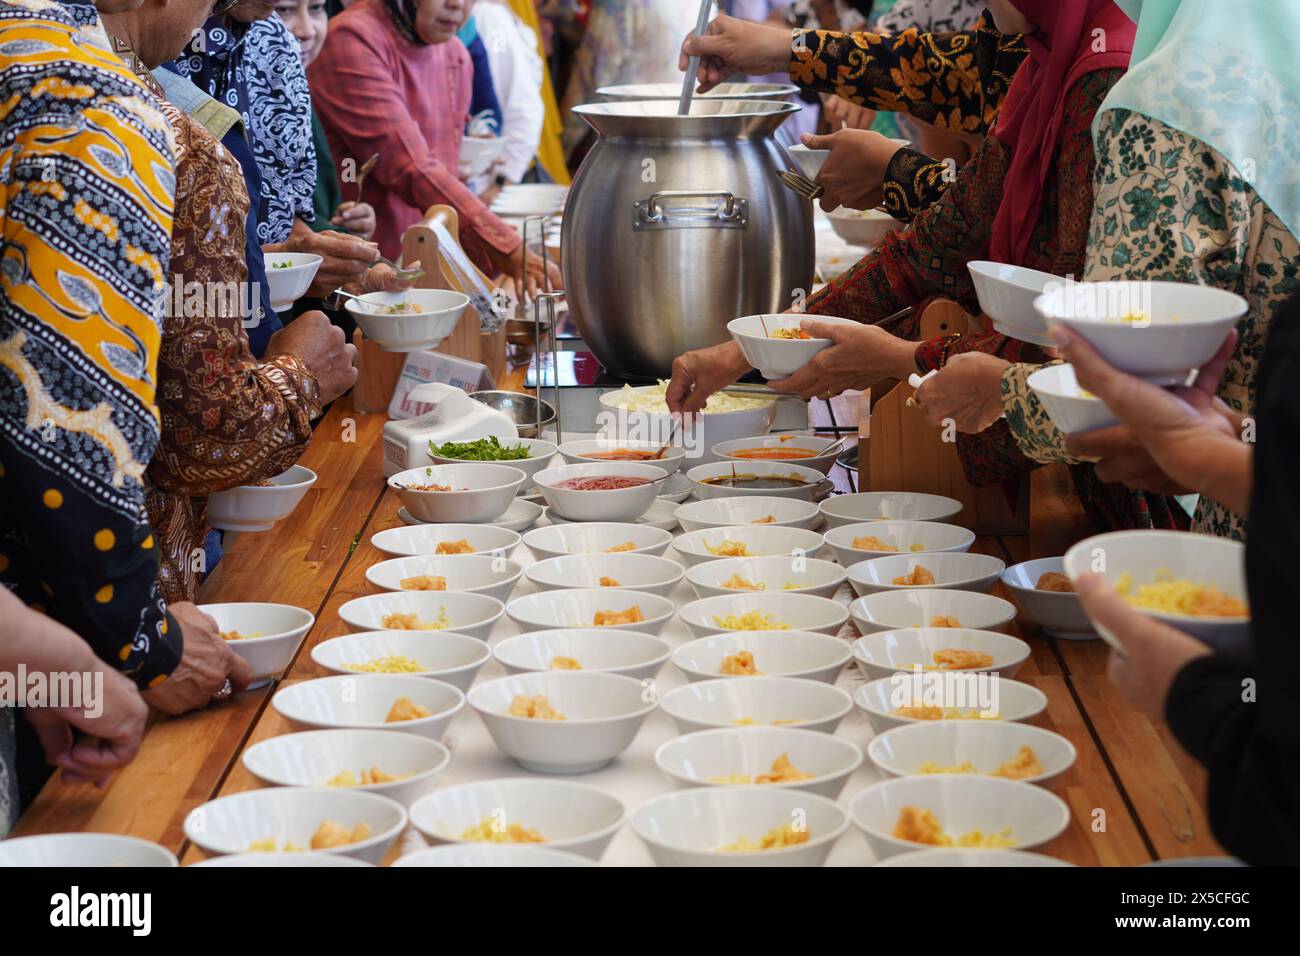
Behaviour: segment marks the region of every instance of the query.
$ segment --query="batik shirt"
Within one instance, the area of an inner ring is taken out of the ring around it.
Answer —
[[[156,589],[157,549],[145,516],[143,475],[159,440],[159,420],[155,402],[162,294],[173,222],[174,177],[169,129],[154,99],[112,52],[92,4],[41,0],[0,0],[0,227],[3,231],[0,265],[0,584],[78,633],[104,659],[147,688],[163,680],[180,661],[180,631],[169,619]]]

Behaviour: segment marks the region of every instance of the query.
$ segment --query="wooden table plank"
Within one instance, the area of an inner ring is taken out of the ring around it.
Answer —
[[[200,602],[261,601],[296,604],[318,612],[383,488],[379,447],[384,416],[355,414],[347,398],[336,403],[320,424],[300,463],[317,472],[318,481],[295,512],[268,533],[229,535],[223,559],[200,590]],[[102,791],[88,785],[68,786],[52,778],[16,825],[14,835],[75,831],[94,831],[130,834],[153,840],[177,852],[184,842],[181,823],[190,809],[212,798],[274,688],[264,687],[179,718],[160,717],[150,725],[137,758]]]

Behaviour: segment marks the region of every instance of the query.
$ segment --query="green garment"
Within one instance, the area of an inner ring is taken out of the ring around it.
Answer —
[[[317,163],[316,187],[313,196],[313,209],[315,217],[311,225],[313,230],[319,232],[337,228],[331,222],[337,208],[343,201],[342,190],[324,130],[316,111],[312,110],[312,131]]]

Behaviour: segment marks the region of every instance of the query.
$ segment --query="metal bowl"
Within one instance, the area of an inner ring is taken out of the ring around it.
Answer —
[[[549,403],[529,394],[500,390],[489,390],[470,393],[469,397],[509,416],[517,426],[519,438],[537,438],[541,429],[553,424],[556,418],[555,408]],[[541,413],[540,429],[537,422],[539,402]]]

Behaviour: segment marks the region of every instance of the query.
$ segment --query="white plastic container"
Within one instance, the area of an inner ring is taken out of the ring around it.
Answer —
[[[384,427],[384,447],[383,475],[388,478],[402,471],[434,464],[428,453],[429,443],[441,444],[451,441],[471,441],[494,436],[500,439],[518,439],[518,428],[508,415],[472,399],[461,389],[441,383],[428,383],[414,387],[409,395],[410,401],[432,405],[433,409],[424,415],[405,420],[388,422]]]

